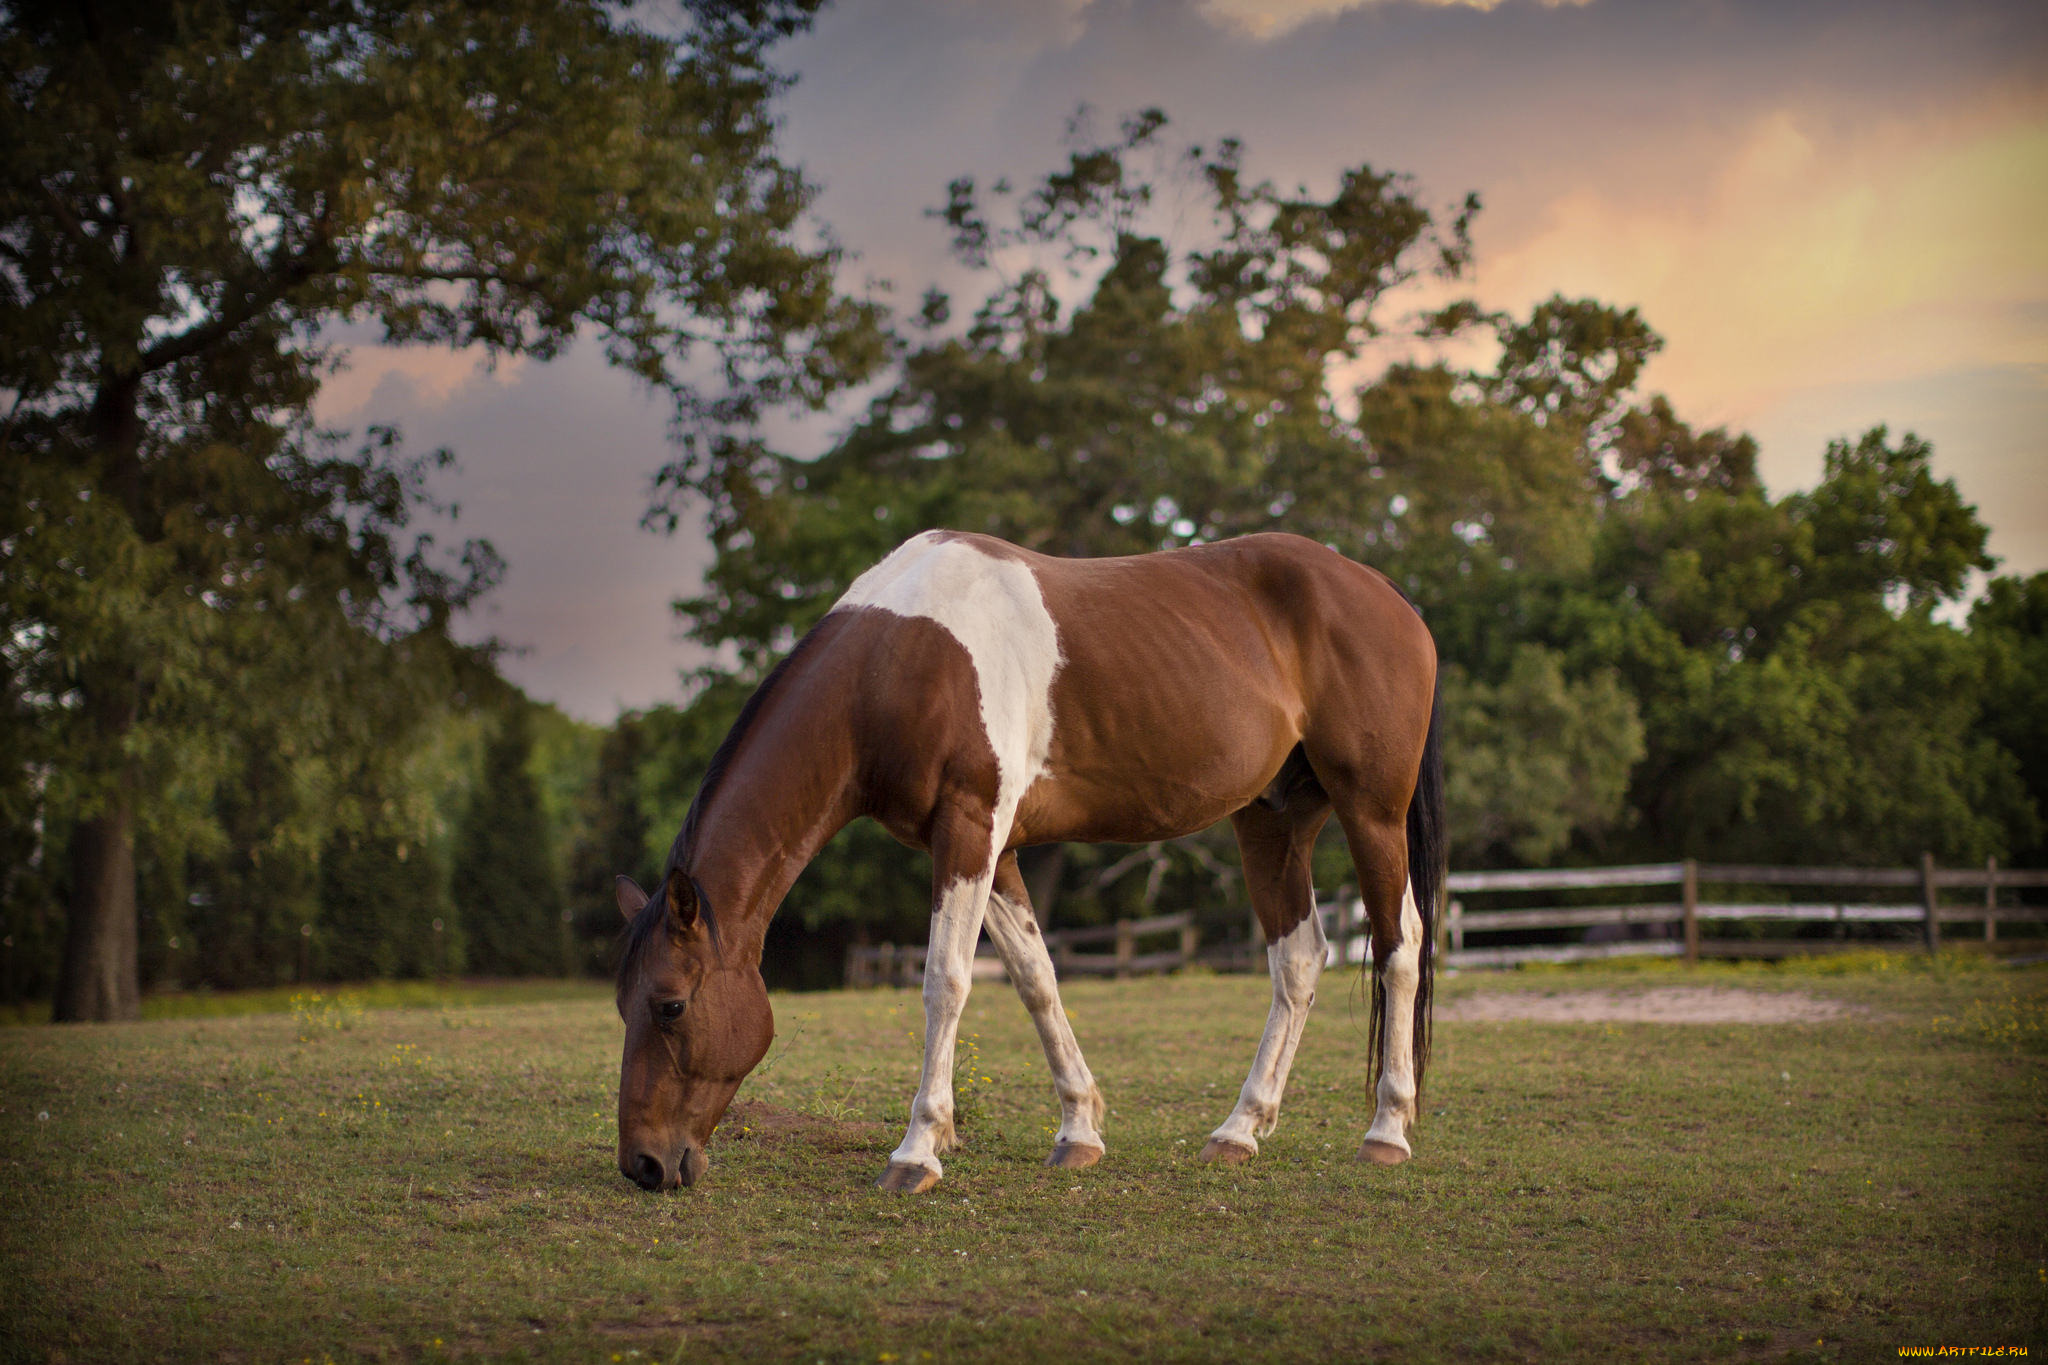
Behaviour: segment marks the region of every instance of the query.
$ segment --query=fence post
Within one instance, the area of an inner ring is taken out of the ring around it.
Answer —
[[[1132,973],[1132,964],[1135,953],[1135,936],[1129,927],[1130,922],[1126,920],[1119,920],[1116,925],[1115,954],[1115,976],[1119,979],[1128,978]]]
[[[1938,909],[1939,900],[1934,856],[1931,851],[1924,851],[1921,862],[1921,884],[1924,915],[1923,934],[1926,948],[1931,956],[1937,951],[1939,942]]]
[[[1995,856],[1987,857],[1986,870],[1984,940],[1988,945],[1996,941],[1996,914],[1997,860]]]
[[[1191,917],[1189,922],[1182,927],[1179,934],[1180,966],[1184,968],[1191,966],[1195,963],[1199,939],[1199,931]]]
[[[1463,922],[1463,906],[1461,900],[1453,899],[1449,903],[1448,926],[1449,948],[1454,952],[1463,952],[1465,945],[1465,932]]]
[[[1697,963],[1699,959],[1698,891],[1698,865],[1696,859],[1686,858],[1682,865],[1682,893],[1684,956],[1686,963]]]

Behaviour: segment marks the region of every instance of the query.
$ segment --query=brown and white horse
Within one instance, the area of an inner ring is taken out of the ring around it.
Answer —
[[[932,916],[923,990],[926,1024],[923,1072],[907,1131],[879,1183],[913,1193],[937,1184],[953,1133],[955,1044],[977,940],[985,927],[1040,1034],[1063,1113],[1048,1164],[1083,1168],[1103,1156],[1103,1101],[1071,1029],[1016,861],[1019,846],[1056,841],[1154,842],[1232,820],[1252,903],[1267,938],[1273,998],[1264,1036],[1234,1109],[1207,1141],[1204,1160],[1243,1162],[1271,1130],[1326,952],[1309,869],[1316,836],[1334,810],[1358,872],[1373,942],[1377,1109],[1359,1156],[1389,1165],[1406,1159],[1427,1043],[1434,920],[1443,848],[1434,643],[1415,612],[1386,578],[1306,539],[1271,533],[1133,558],[1053,560],[984,536],[928,531],[871,568],[756,690],[715,755],[651,898],[621,877],[618,896],[629,927],[616,988],[624,1032],[617,1156],[622,1173],[650,1190],[694,1183],[706,1169],[705,1145],[740,1083],[768,1051],[774,1024],[759,966],[767,923],[799,873],[838,830],[863,815],[933,858]]]

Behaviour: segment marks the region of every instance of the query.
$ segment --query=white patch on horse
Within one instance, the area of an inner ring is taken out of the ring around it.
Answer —
[[[1385,1144],[1407,1154],[1411,1151],[1406,1132],[1414,1118],[1416,1101],[1414,1004],[1420,980],[1420,955],[1423,927],[1412,884],[1405,888],[1399,924],[1401,937],[1387,961],[1384,978],[1385,1016],[1382,1029],[1383,1059],[1377,1092],[1375,1118],[1364,1140]]]
[[[1269,1135],[1277,1124],[1279,1107],[1298,1044],[1314,999],[1315,987],[1326,958],[1327,942],[1318,914],[1311,912],[1293,929],[1267,947],[1273,996],[1266,1028],[1252,1066],[1231,1115],[1211,1134],[1211,1140],[1234,1144],[1257,1152],[1259,1138]]]
[[[1062,660],[1057,629],[1034,575],[1021,561],[988,555],[970,543],[927,532],[913,538],[857,579],[832,610],[866,607],[935,621],[963,645],[975,670],[983,727],[998,764],[999,786],[991,859],[1000,854],[1009,834],[1009,824],[1025,791],[1044,772],[1052,741],[1051,684]]]

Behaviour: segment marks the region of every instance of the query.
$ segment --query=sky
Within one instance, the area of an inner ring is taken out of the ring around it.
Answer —
[[[965,285],[925,212],[957,174],[1028,182],[1061,162],[1063,129],[1078,106],[1094,108],[1104,128],[1148,105],[1165,109],[1181,142],[1241,137],[1252,175],[1326,192],[1349,165],[1408,172],[1431,203],[1480,194],[1474,267],[1462,288],[1490,307],[1520,310],[1556,292],[1637,307],[1668,342],[1643,379],[1696,427],[1732,426],[1758,438],[1762,477],[1775,495],[1814,484],[1827,442],[1884,423],[1933,442],[1936,469],[1980,509],[2003,573],[2048,570],[2048,96],[2048,6],[2034,4],[1709,0],[1435,3],[1397,0],[841,0],[780,54],[797,83],[782,101],[782,151],[820,186],[815,213],[850,254],[842,281],[912,308],[927,284]],[[665,408],[582,344],[556,362],[483,366],[475,356],[362,345],[322,396],[320,417],[340,426],[395,420],[414,446],[450,445],[462,462],[443,490],[461,505],[460,532],[491,538],[508,561],[507,579],[468,627],[514,646],[505,671],[531,693],[592,721],[684,695],[683,673],[708,657],[679,634],[668,603],[696,589],[710,550],[694,523],[669,536],[638,529],[651,475],[667,457]],[[851,418],[852,404],[787,433],[816,450]]]

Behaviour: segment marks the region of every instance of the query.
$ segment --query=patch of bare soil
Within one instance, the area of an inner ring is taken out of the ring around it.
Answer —
[[[1436,1018],[1457,1021],[1615,1022],[1687,1024],[1759,1024],[1824,1022],[1871,1016],[1867,1006],[1796,992],[1760,992],[1724,987],[1656,987],[1640,991],[1502,992],[1471,995],[1438,1003]]]
[[[731,1104],[713,1136],[717,1144],[745,1142],[768,1147],[794,1142],[821,1152],[871,1151],[877,1135],[883,1131],[883,1125],[872,1121],[850,1120],[840,1121],[781,1108],[756,1100],[740,1100]]]

